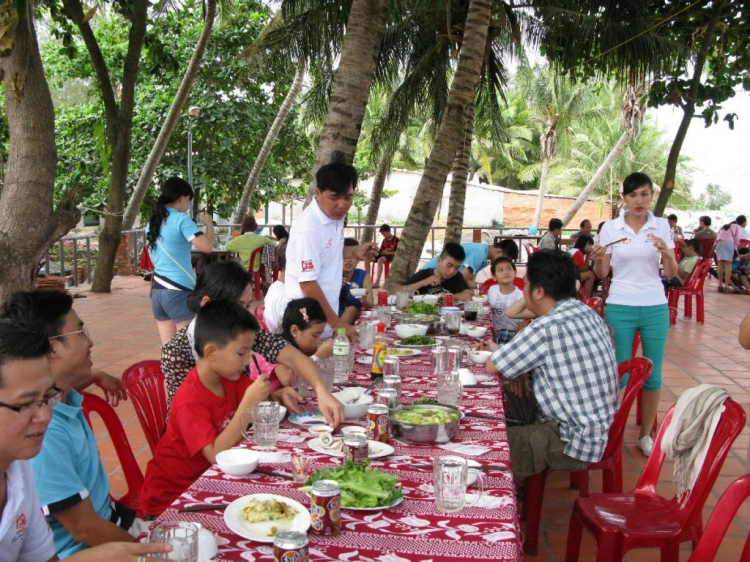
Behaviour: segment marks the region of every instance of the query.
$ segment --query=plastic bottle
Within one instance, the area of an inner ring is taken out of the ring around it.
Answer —
[[[347,382],[349,377],[349,363],[350,343],[347,337],[345,328],[338,328],[333,344],[334,381],[337,384]]]
[[[377,326],[377,330],[373,342],[373,356],[371,372],[371,378],[374,379],[383,376],[383,370],[385,355],[386,355],[387,341],[385,331],[385,324],[381,322]]]

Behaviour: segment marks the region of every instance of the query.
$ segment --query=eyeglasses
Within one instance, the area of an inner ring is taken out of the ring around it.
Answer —
[[[83,334],[88,338],[90,338],[89,332],[87,327],[85,327],[80,330],[66,333],[50,337],[49,339],[52,340],[78,334]]]
[[[61,390],[55,386],[52,387],[53,392],[47,395],[44,399],[37,401],[33,401],[19,405],[12,405],[0,402],[0,408],[4,408],[12,410],[19,414],[30,416],[39,411],[44,406],[53,407],[60,402]]]

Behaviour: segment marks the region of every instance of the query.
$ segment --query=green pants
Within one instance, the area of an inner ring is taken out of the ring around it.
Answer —
[[[636,330],[640,333],[642,344],[643,356],[651,360],[653,364],[653,370],[643,386],[645,391],[654,392],[661,389],[662,367],[668,335],[669,325],[669,312],[667,304],[652,306],[633,306],[609,304],[606,307],[606,322],[612,328],[617,362],[621,363],[632,358],[634,341]],[[621,388],[625,387],[629,376],[625,374],[620,384]]]

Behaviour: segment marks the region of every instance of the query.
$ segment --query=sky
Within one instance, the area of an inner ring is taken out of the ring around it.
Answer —
[[[732,203],[726,208],[741,213],[750,214],[750,146],[750,92],[739,91],[736,96],[725,103],[718,122],[705,129],[703,119],[694,119],[689,129],[681,152],[692,159],[693,173],[692,193],[696,198],[703,193],[708,182],[718,184],[732,195]],[[666,138],[673,140],[682,117],[682,111],[670,105],[652,110],[656,118],[658,127],[664,130]],[[734,130],[730,130],[727,123],[720,120],[729,111],[737,114]]]

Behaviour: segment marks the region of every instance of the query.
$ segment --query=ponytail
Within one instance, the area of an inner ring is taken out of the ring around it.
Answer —
[[[194,195],[192,187],[185,181],[177,177],[171,177],[165,181],[161,189],[161,193],[153,209],[149,222],[149,229],[147,235],[148,248],[153,251],[157,243],[162,225],[167,221],[168,215],[168,205],[172,204],[178,201],[181,197],[186,196],[192,200]]]
[[[726,224],[722,226],[722,230],[725,231],[729,230],[732,224],[737,224],[736,221],[732,221],[732,222]]]

